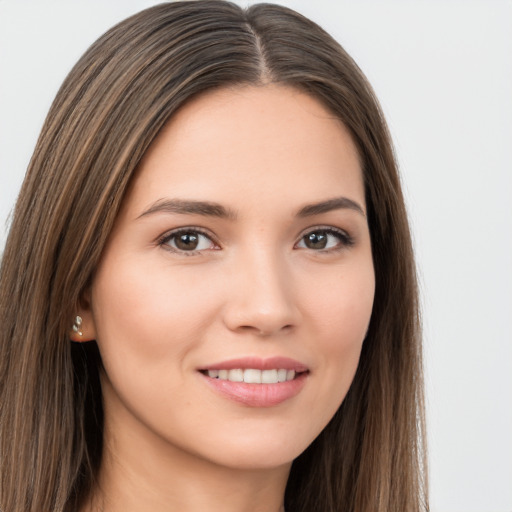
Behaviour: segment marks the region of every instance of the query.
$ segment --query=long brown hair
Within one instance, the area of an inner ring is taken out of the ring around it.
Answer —
[[[364,75],[344,50],[316,24],[286,8],[268,4],[256,5],[245,10],[223,0],[203,0],[160,4],[119,23],[91,46],[69,74],[52,105],[36,147],[14,213],[0,271],[0,509],[7,512],[76,511],[94,486],[102,451],[102,403],[98,376],[99,356],[94,344],[70,344],[69,331],[77,304],[93,276],[128,185],[142,156],[168,119],[185,102],[209,89],[246,84],[280,83],[303,90],[320,101],[349,128],[362,160],[376,280],[376,292],[372,318],[354,382],[335,417],[306,451],[293,462],[285,497],[286,509],[295,512],[399,512],[427,510],[422,368],[416,276],[408,224],[390,137],[378,103]]]

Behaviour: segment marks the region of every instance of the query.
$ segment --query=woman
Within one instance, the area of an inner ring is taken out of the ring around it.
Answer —
[[[263,4],[244,10],[226,1],[166,3],[139,13],[110,30],[90,48],[67,77],[49,113],[18,200],[1,268],[1,344],[0,383],[1,509],[6,511],[215,510],[360,511],[423,510],[428,508],[425,490],[422,383],[415,272],[406,214],[388,132],[370,86],[349,56],[318,26],[286,8]]]

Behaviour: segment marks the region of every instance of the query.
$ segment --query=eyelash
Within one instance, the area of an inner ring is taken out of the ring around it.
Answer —
[[[214,245],[218,246],[212,235],[197,227],[191,226],[190,227],[180,228],[167,233],[162,236],[158,241],[158,245],[171,252],[182,255],[187,256],[192,256],[200,254],[205,250],[193,250],[187,251],[176,248],[171,247],[169,244],[170,241],[177,238],[181,235],[186,234],[197,234],[205,237],[209,239]]]
[[[323,254],[334,253],[353,246],[355,242],[353,238],[345,231],[333,227],[315,226],[310,228],[302,234],[299,240],[294,247],[298,244],[304,241],[305,237],[314,233],[321,233],[334,236],[338,239],[339,243],[336,247],[325,249],[320,249],[316,250],[306,247],[303,249],[308,249],[314,252]],[[189,251],[171,247],[169,244],[170,241],[184,234],[197,234],[208,238],[217,248],[212,250],[218,250],[218,244],[212,235],[197,227],[191,226],[190,227],[180,228],[167,233],[158,239],[157,244],[167,250],[174,253],[185,256],[194,256],[202,253],[205,249]]]
[[[350,248],[354,245],[355,241],[353,237],[349,235],[346,231],[332,227],[332,226],[327,227],[323,226],[315,226],[308,229],[300,238],[299,243],[303,241],[305,237],[314,233],[321,233],[334,236],[338,239],[339,243],[338,245],[332,248],[324,249],[317,249],[319,250],[309,249],[315,253],[326,254],[335,253],[344,249]]]

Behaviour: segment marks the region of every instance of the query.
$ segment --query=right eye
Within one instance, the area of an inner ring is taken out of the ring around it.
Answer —
[[[190,255],[206,250],[217,249],[216,245],[210,237],[204,233],[195,229],[186,228],[173,231],[165,235],[160,242],[160,245],[170,249],[172,252],[186,253]]]

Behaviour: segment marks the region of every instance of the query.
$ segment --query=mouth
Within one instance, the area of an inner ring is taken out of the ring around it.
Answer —
[[[207,384],[214,390],[226,398],[250,407],[273,407],[298,395],[307,382],[310,370],[303,364],[288,358],[276,357],[268,359],[246,358],[228,361],[199,369],[199,373],[203,375]]]
[[[294,380],[307,371],[298,372],[292,369],[280,368],[263,370],[254,368],[236,368],[234,369],[224,369],[202,370],[201,373],[211,378],[226,381],[251,384],[276,384]]]

